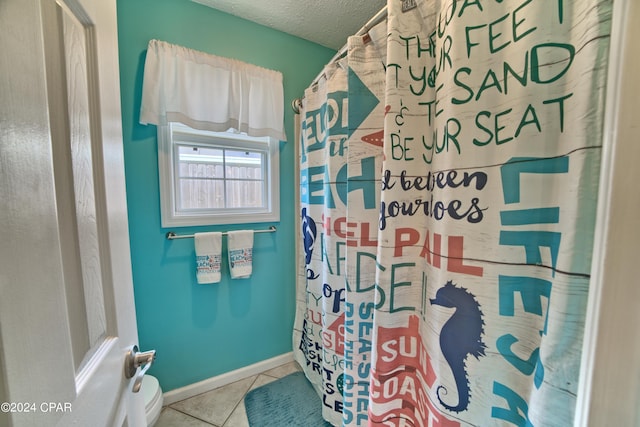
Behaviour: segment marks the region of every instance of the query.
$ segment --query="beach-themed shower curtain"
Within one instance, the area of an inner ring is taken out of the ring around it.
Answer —
[[[327,66],[318,82],[305,91],[300,120],[300,264],[293,340],[295,357],[318,392],[325,418],[334,425],[361,426],[565,426],[573,423],[590,269],[600,160],[611,1],[585,0],[520,0],[513,2],[470,0],[389,0],[384,30],[349,38],[347,57]]]

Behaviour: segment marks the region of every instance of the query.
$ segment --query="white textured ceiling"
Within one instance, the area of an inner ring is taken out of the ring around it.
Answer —
[[[339,49],[346,43],[347,37],[354,34],[386,5],[386,0],[217,0],[192,0],[196,2],[257,23],[316,43],[335,50]]]

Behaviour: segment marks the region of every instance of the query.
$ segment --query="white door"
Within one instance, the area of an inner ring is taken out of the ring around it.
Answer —
[[[125,352],[137,342],[128,236],[121,125],[115,0],[0,0],[0,236],[0,426],[144,426],[142,394],[131,392],[135,379],[124,378]]]

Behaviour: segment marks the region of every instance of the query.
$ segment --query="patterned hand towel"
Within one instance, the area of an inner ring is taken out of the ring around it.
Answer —
[[[222,233],[218,232],[208,232],[204,233],[195,233],[194,237],[197,267],[196,275],[198,284],[218,283],[221,279],[221,260],[222,238]]]
[[[232,279],[243,278],[247,278],[251,276],[252,270],[253,230],[242,230],[240,231],[236,231],[228,232],[228,245],[229,261],[231,276]]]

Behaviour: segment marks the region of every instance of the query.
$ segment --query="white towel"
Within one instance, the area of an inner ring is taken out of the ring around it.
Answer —
[[[197,267],[196,275],[198,284],[218,283],[221,279],[221,260],[222,238],[222,233],[218,232],[208,232],[204,233],[195,233],[194,237],[195,243],[196,259]]]
[[[230,270],[232,279],[243,278],[247,278],[251,276],[252,270],[253,230],[229,231],[228,234],[228,250]]]

